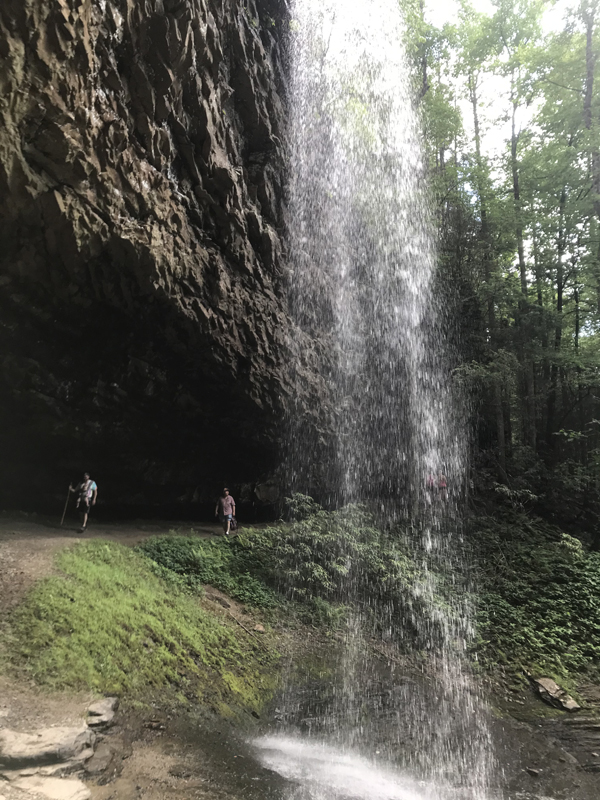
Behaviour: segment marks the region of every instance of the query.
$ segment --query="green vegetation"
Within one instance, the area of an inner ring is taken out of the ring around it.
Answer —
[[[448,315],[460,321],[464,362],[454,374],[478,410],[473,477],[475,503],[485,503],[488,509],[474,520],[469,538],[476,548],[479,574],[479,656],[489,668],[497,664],[564,676],[600,668],[599,556],[584,545],[600,546],[600,413],[600,92],[600,17],[598,3],[584,0],[553,9],[537,0],[495,0],[483,13],[472,0],[460,0],[456,19],[441,26],[418,0],[400,0],[407,23],[407,52],[412,66],[414,95],[421,109],[440,243],[439,288],[448,287]]]
[[[600,554],[587,552],[579,540],[539,520],[533,520],[523,512],[506,511],[493,517],[479,517],[474,520],[471,534],[478,553],[481,592],[480,601],[477,649],[480,660],[490,669],[500,664],[515,672],[525,668],[537,675],[552,674],[563,681],[582,671],[597,677],[600,666]]]
[[[249,555],[253,564],[258,565],[270,582],[293,597],[305,600],[345,601],[351,586],[353,597],[359,600],[378,599],[382,602],[398,600],[412,584],[415,568],[395,538],[384,535],[377,527],[371,514],[360,506],[348,506],[334,512],[327,512],[310,498],[302,495],[296,495],[288,502],[292,522],[252,531],[251,535],[240,537],[240,545]]]
[[[154,562],[159,575],[170,574],[187,587],[197,591],[204,584],[212,585],[250,606],[269,609],[278,608],[297,613],[316,624],[336,627],[344,621],[349,593],[357,603],[383,603],[391,613],[400,613],[414,576],[415,568],[395,538],[384,536],[375,526],[372,516],[362,507],[350,506],[335,512],[327,512],[310,498],[296,494],[288,503],[292,521],[263,528],[249,529],[234,539],[202,540],[192,537],[155,537],[139,547]]]
[[[293,522],[249,530],[234,539],[207,540],[192,536],[153,537],[134,550],[108,542],[89,540],[59,554],[55,563],[60,574],[38,583],[11,616],[4,636],[9,669],[26,672],[39,683],[54,688],[88,688],[101,692],[139,694],[147,687],[172,686],[183,695],[200,698],[224,713],[235,706],[256,709],[274,681],[277,657],[268,651],[268,637],[257,641],[225,617],[217,617],[201,606],[205,585],[211,585],[283,625],[303,621],[322,628],[335,629],[345,623],[349,599],[368,610],[382,603],[388,615],[400,619],[414,576],[414,567],[396,540],[379,532],[367,511],[356,506],[328,513],[309,498],[298,495],[289,502]]]
[[[233,623],[214,616],[202,608],[197,599],[156,575],[147,559],[125,547],[104,541],[90,541],[60,553],[56,564],[63,574],[40,582],[11,617],[9,649],[13,668],[26,671],[39,683],[55,688],[88,688],[107,693],[138,693],[147,687],[171,685],[187,696],[203,699],[206,704],[227,713],[238,707],[257,709],[272,686],[276,655],[269,654]]]
[[[204,540],[197,537],[163,536],[150,539],[139,546],[139,551],[152,560],[155,572],[170,582],[197,592],[202,590],[203,585],[208,584],[217,588],[250,607],[263,608],[274,608],[281,602],[275,592],[258,577],[251,575],[249,570],[252,566],[256,572],[256,564],[249,564],[245,550],[239,543],[239,539],[230,539]]]
[[[10,618],[7,652],[12,669],[27,671],[37,682],[53,687],[89,688],[102,692],[138,694],[148,687],[169,686],[226,714],[239,707],[256,711],[275,683],[277,656],[268,650],[268,637],[258,642],[227,618],[215,616],[201,606],[204,585],[215,586],[248,607],[260,609],[280,626],[295,626],[297,619],[330,631],[345,624],[351,602],[374,627],[381,625],[395,632],[397,642],[414,651],[428,645],[419,641],[419,627],[435,637],[437,613],[418,593],[423,577],[414,555],[408,557],[402,533],[382,534],[365,508],[350,507],[328,513],[309,498],[297,495],[290,502],[291,522],[248,530],[234,539],[211,540],[175,535],[151,538],[134,550],[100,540],[83,543],[58,555],[57,566],[62,574],[40,582]],[[474,517],[468,537],[474,548],[480,587],[478,633],[474,654],[483,668],[552,675],[567,684],[578,673],[596,674],[600,665],[600,553],[588,553],[580,541],[507,505],[491,515]],[[458,592],[451,564],[440,564],[438,573],[428,576],[435,586],[434,606],[448,610],[447,597]],[[420,626],[411,627],[410,620],[420,619]]]

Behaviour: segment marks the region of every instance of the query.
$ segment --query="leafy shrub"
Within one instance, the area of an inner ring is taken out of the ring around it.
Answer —
[[[314,597],[309,603],[306,611],[306,615],[309,621],[314,625],[324,627],[330,630],[336,630],[343,626],[347,619],[348,609],[346,605],[342,604],[334,604],[322,599],[318,597]]]
[[[580,541],[551,526],[518,513],[505,512],[501,518],[480,517],[474,521],[472,535],[478,548],[481,591],[479,613],[479,649],[482,660],[489,665],[500,663],[515,667],[524,666],[539,672],[544,671],[567,677],[569,673],[600,666],[600,554],[587,552]]]
[[[294,495],[288,502],[292,521],[288,523],[281,522],[267,528],[250,530],[238,537],[238,546],[246,553],[245,560],[251,569],[260,572],[269,583],[291,598],[303,601],[324,600],[330,603],[345,602],[350,598],[371,603],[400,604],[413,580],[416,569],[397,539],[383,534],[376,526],[372,515],[363,506],[353,505],[332,512],[324,510],[310,498],[303,495]]]
[[[203,540],[191,537],[153,537],[138,548],[160,568],[172,571],[191,589],[197,591],[205,584],[213,585],[240,601],[257,607],[272,608],[284,598],[302,603],[314,622],[338,625],[346,612],[340,607],[351,599],[374,607],[380,602],[390,614],[396,613],[404,602],[415,573],[414,566],[401,547],[398,540],[379,531],[371,514],[361,506],[350,506],[331,512],[325,510],[308,496],[296,495],[288,501],[291,520],[263,528],[249,528],[234,539]]]
[[[250,574],[241,549],[235,540],[205,540],[195,537],[164,536],[151,538],[139,546],[139,550],[154,562],[156,570],[162,575],[165,569],[178,577],[181,584],[196,592],[201,591],[204,584],[209,584],[225,592],[233,598],[252,607],[263,608],[272,608],[277,605],[278,599],[273,589],[267,586],[261,579]]]

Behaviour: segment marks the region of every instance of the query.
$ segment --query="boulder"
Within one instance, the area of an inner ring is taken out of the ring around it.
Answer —
[[[5,729],[0,731],[0,767],[7,769],[17,769],[78,760],[83,760],[90,755],[95,741],[95,735],[84,722],[80,727],[56,727],[43,729],[31,734],[21,733]]]
[[[85,770],[88,775],[97,775],[107,770],[113,761],[115,754],[114,750],[110,746],[105,743],[101,743],[97,748],[95,752],[85,766]]]
[[[119,703],[119,699],[116,697],[106,697],[98,701],[97,701],[88,707],[88,715],[95,716],[102,716],[117,710]]]
[[[114,723],[115,712],[118,707],[119,700],[115,697],[107,697],[92,704],[88,709],[88,717],[87,724],[91,727],[97,728],[102,727],[108,727]]]
[[[542,699],[551,705],[572,712],[581,710],[581,706],[571,697],[553,680],[549,678],[530,678],[535,688]]]

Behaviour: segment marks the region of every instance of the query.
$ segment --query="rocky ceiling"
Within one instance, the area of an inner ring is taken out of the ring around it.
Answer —
[[[107,502],[164,504],[180,498],[208,501],[221,482],[252,483],[268,473],[278,462],[277,428],[290,387],[286,372],[286,313],[281,288],[284,266],[282,204],[284,173],[283,38],[289,22],[283,0],[11,0],[1,0],[0,25],[0,501],[4,507],[49,505],[64,494],[68,481],[84,469],[92,470]]]

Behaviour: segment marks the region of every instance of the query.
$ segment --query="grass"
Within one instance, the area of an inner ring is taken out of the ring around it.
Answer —
[[[59,554],[56,564],[62,574],[42,581],[36,585],[9,620],[8,655],[13,670],[25,671],[38,683],[53,688],[91,689],[102,693],[141,694],[146,688],[170,685],[224,713],[237,708],[257,710],[274,685],[277,657],[255,642],[234,623],[213,615],[202,607],[199,599],[155,574],[152,563],[142,555],[118,544],[96,540],[80,544]]]

